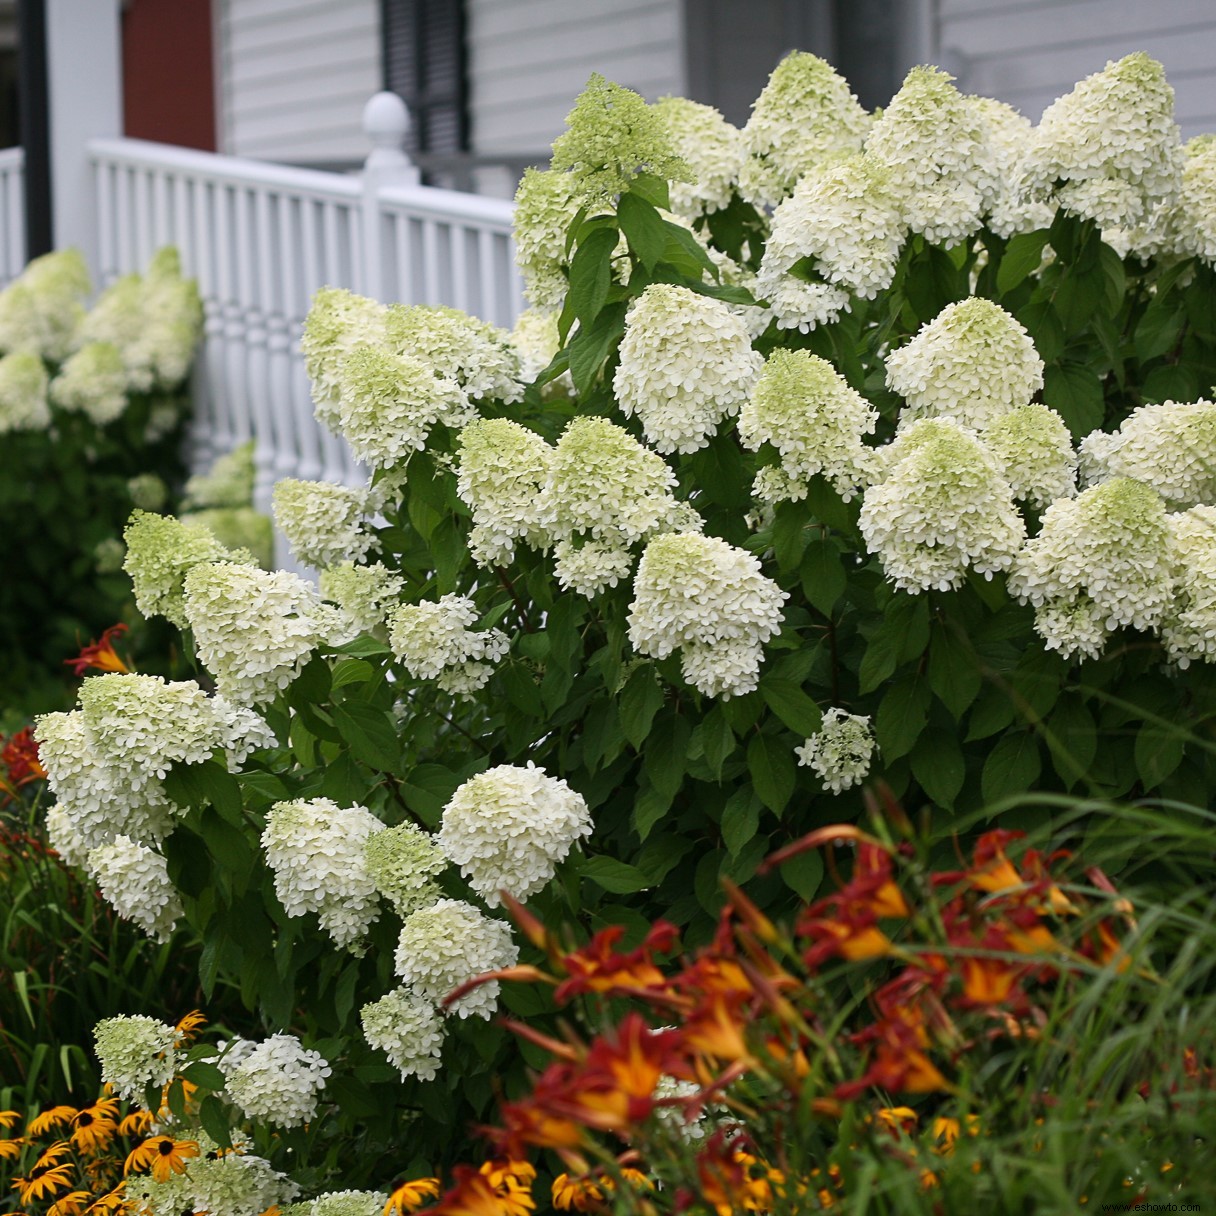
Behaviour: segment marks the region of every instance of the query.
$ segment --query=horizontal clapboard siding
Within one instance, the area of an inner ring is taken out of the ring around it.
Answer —
[[[219,47],[222,150],[231,155],[277,161],[320,164],[361,161],[368,151],[360,120],[364,104],[381,86],[380,18],[378,0],[221,0],[219,7]]]
[[[1211,0],[938,0],[936,30],[939,61],[956,74],[963,89],[1002,98],[1036,121],[1044,108],[1082,78],[1131,52],[1143,50],[1161,61],[1176,92],[1177,116],[1186,137],[1216,128],[1216,79],[1211,70],[1216,58],[1216,4]]]
[[[467,0],[471,135],[475,153],[546,153],[554,138],[564,129],[564,118],[592,72],[598,72],[652,100],[664,94],[685,91],[681,0]]]

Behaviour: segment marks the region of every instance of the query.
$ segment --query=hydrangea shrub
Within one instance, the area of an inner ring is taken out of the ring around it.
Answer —
[[[92,290],[83,258],[74,250],[39,257],[0,293],[0,517],[4,518],[8,560],[0,596],[0,703],[33,711],[62,703],[62,659],[116,620],[131,591],[120,570],[122,527],[133,506],[162,510],[168,487],[182,474],[180,448],[187,407],[183,386],[201,333],[202,313],[195,282],[181,277],[176,250],[166,248],[156,255],[145,274],[120,278],[87,307]]]
[[[693,945],[712,936],[728,878],[765,911],[815,897],[824,875],[820,855],[801,851],[761,874],[760,861],[817,825],[858,816],[866,783],[881,780],[914,811],[932,804],[939,831],[970,830],[984,806],[1006,830],[1050,823],[1050,808],[1001,808],[1030,790],[1202,802],[1216,775],[1202,727],[1216,709],[1216,575],[1210,391],[1216,376],[1210,144],[1180,145],[1167,85],[1153,61],[1134,55],[1083,82],[1034,128],[1000,104],[965,96],[937,69],[919,68],[875,121],[826,63],[800,54],[780,65],[742,133],[705,110],[642,100],[598,78],[575,109],[551,170],[526,175],[517,200],[517,247],[532,311],[512,335],[446,308],[381,304],[332,288],[317,295],[301,344],[321,417],[372,470],[364,490],[289,482],[275,496],[277,522],[302,559],[323,563],[318,583],[259,568],[181,523],[142,513],[128,527],[126,566],[142,608],[176,622],[202,666],[192,690],[133,694],[217,706],[210,720],[160,716],[166,771],[137,765],[143,784],[120,783],[126,702],[94,696],[41,725],[61,830],[148,877],[147,898],[124,897],[157,933],[176,908],[134,845],[160,856],[184,917],[207,941],[202,984],[234,983],[268,1028],[324,1044],[328,1126],[373,1148],[397,1138],[430,1167],[459,1153],[459,1127],[485,1114],[493,1089],[518,1087],[527,1058],[488,1018],[500,1004],[542,1022],[553,1012],[542,995],[468,980],[529,956],[497,908],[504,889],[544,920],[640,935],[661,914]]]

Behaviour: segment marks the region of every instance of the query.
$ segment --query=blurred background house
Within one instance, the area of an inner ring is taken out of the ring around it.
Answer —
[[[716,105],[737,125],[746,121],[750,105],[781,55],[794,47],[823,55],[843,73],[866,106],[884,105],[913,64],[931,61],[954,73],[961,89],[1005,99],[1036,121],[1044,107],[1081,78],[1133,49],[1162,59],[1177,94],[1179,120],[1186,136],[1216,128],[1216,4],[1211,0],[126,0],[122,7],[124,134],[238,156],[327,169],[354,169],[367,153],[359,116],[366,98],[383,87],[401,95],[414,117],[408,147],[431,183],[508,197],[524,165],[543,164],[572,101],[594,70],[653,99],[674,92]],[[16,55],[18,0],[0,0],[0,148],[17,142]]]

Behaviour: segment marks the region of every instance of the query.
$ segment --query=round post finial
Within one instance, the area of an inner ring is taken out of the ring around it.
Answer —
[[[362,117],[362,127],[373,149],[365,162],[366,169],[396,169],[410,167],[412,163],[404,150],[404,142],[410,126],[408,109],[404,101],[394,92],[382,91],[372,96],[365,105]]]

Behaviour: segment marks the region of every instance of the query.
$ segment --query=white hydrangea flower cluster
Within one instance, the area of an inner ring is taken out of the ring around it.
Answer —
[[[516,542],[523,541],[541,550],[549,545],[548,523],[537,510],[554,450],[537,434],[508,419],[480,419],[462,430],[458,439],[458,495],[472,512],[473,524],[468,543],[474,560],[481,566],[508,565],[513,559]]]
[[[1182,256],[1195,256],[1209,266],[1216,266],[1216,139],[1210,136],[1193,139],[1185,145],[1180,199],[1172,220],[1175,250]]]
[[[362,566],[348,561],[322,571],[319,582],[323,598],[336,606],[340,618],[335,629],[335,642],[347,642],[362,634],[371,634],[383,640],[387,638],[386,621],[389,610],[397,601],[404,588],[404,580],[380,562]]]
[[[91,342],[83,346],[66,361],[50,385],[50,399],[62,409],[81,412],[99,426],[104,426],[121,416],[126,409],[128,382],[122,355],[117,346],[106,342]]]
[[[983,443],[996,461],[1015,498],[1041,510],[1059,498],[1071,496],[1076,493],[1077,458],[1067,426],[1057,412],[1040,403],[1030,403],[1013,409],[997,417],[982,432]]]
[[[741,136],[745,159],[739,173],[739,191],[745,199],[760,207],[773,207],[792,192],[798,180],[821,162],[860,151],[872,119],[849,89],[847,82],[823,59],[808,53],[793,52],[781,61],[758,98]]]
[[[519,950],[506,923],[490,918],[466,902],[446,899],[412,913],[404,921],[395,955],[395,972],[415,993],[438,1005],[454,990],[477,975],[515,965]],[[490,1018],[497,1007],[500,984],[496,980],[478,986],[442,1010],[449,1016]]]
[[[663,121],[677,154],[691,169],[692,183],[672,182],[670,190],[671,210],[688,219],[694,219],[729,206],[742,167],[743,151],[740,131],[725,119],[718,109],[682,97],[665,96],[653,107]]]
[[[138,474],[126,480],[127,493],[135,507],[146,511],[153,512],[161,510],[164,506],[168,497],[168,488],[163,479],[156,474],[151,472]]]
[[[1182,161],[1179,130],[1174,119],[1174,94],[1159,63],[1142,52],[1129,55],[1086,78],[1044,111],[1023,167],[1023,187],[1034,197],[1053,202],[1079,217],[1093,219],[1103,231],[1150,229],[1172,209],[1180,192]]]
[[[87,852],[123,834],[147,844],[161,841],[173,830],[176,807],[169,801],[159,780],[145,778],[136,785],[131,784],[120,755],[101,753],[96,747],[82,712],[52,713],[38,717],[36,729],[42,763],[47,772],[50,786],[56,797],[59,814]]]
[[[426,360],[380,347],[360,345],[341,361],[337,426],[355,456],[375,469],[392,467],[407,458],[413,451],[423,449],[431,432],[439,422],[455,428],[471,422],[477,416],[463,388],[453,379],[438,376]]]
[[[556,572],[561,584],[589,597],[627,577],[633,568],[630,546],[660,531],[700,529],[701,522],[695,511],[674,499],[675,475],[661,457],[638,442],[622,428],[603,418],[582,417],[571,420],[562,434],[550,460],[540,511],[556,544]]]
[[[691,175],[688,166],[676,155],[667,128],[656,111],[638,93],[593,73],[566,119],[567,130],[553,142],[551,163],[554,170],[569,170],[581,200],[592,204],[610,203],[616,195],[627,190],[638,173],[649,173],[670,180],[687,180]]]
[[[693,452],[706,445],[723,419],[736,413],[748,395],[764,359],[752,349],[745,324],[721,302],[676,285],[652,284],[630,305],[613,388],[625,416],[637,416],[646,438],[660,453]]]
[[[254,454],[256,441],[250,440],[216,458],[207,472],[193,475],[187,480],[182,505],[191,510],[206,508],[237,508],[249,505],[253,497],[256,472]]]
[[[980,430],[1005,412],[1028,403],[1043,384],[1043,364],[1027,331],[1016,319],[992,301],[974,297],[947,306],[903,346],[886,356],[887,386],[904,397],[907,403],[899,418],[901,430],[922,418],[942,418]]]
[[[530,762],[527,766],[501,765],[487,770],[462,783],[445,808],[437,839],[439,847],[460,869],[470,885],[491,908],[501,905],[500,891],[504,889],[523,903],[553,880],[557,865],[566,858],[575,842],[592,834],[590,811],[584,799],[563,780],[549,776]]]
[[[344,360],[359,346],[379,347],[385,343],[387,307],[374,300],[356,294],[346,289],[325,287],[315,294],[304,322],[301,343],[306,373],[309,379],[317,418],[333,432],[339,429],[339,403],[342,393]]]
[[[420,908],[436,902],[440,896],[440,890],[433,878],[447,867],[449,860],[431,834],[409,822],[374,832],[365,840],[364,851],[367,872],[377,891],[388,900],[403,918]]]
[[[337,624],[334,611],[322,603],[315,589],[296,574],[225,563],[196,564],[184,579],[185,616],[192,631],[199,658],[214,677],[219,693],[238,704],[256,705],[270,700],[296,678],[316,647],[328,640]]]
[[[858,522],[869,551],[880,556],[886,576],[901,589],[914,593],[932,589],[947,590],[961,585],[969,568],[986,575],[1010,568],[1025,537],[1024,524],[1013,503],[1013,493],[992,456],[974,433],[946,419],[925,419],[913,424],[879,453],[879,484],[867,490]]]
[[[214,703],[195,681],[166,682],[161,676],[129,673],[105,673],[84,681],[79,692],[79,704],[93,749],[119,758],[132,786],[138,789],[150,781],[164,777],[174,763],[196,764],[208,759],[217,745],[220,732]]]
[[[833,707],[824,714],[820,730],[805,741],[804,745],[795,749],[799,766],[810,766],[829,791],[837,794],[860,783],[869,772],[876,744],[870,718],[863,715],[853,715],[838,707]]]
[[[0,435],[12,432],[32,430],[43,430],[50,425],[51,416],[48,404],[48,375],[41,357],[31,352],[19,351],[0,357]]]
[[[89,851],[86,860],[87,869],[95,879],[102,894],[122,918],[132,921],[157,942],[167,942],[184,912],[179,895],[168,874],[166,860],[162,854],[124,834],[119,834],[111,841]]]
[[[1161,497],[1149,486],[1127,478],[1117,477],[1085,491],[1075,499],[1059,499],[1044,512],[1040,534],[1027,542],[1009,576],[1009,591],[1020,600],[1035,605],[1035,627],[1048,646],[1068,657],[1077,653],[1096,657],[1109,634],[1124,625],[1146,630],[1159,628],[1173,601],[1173,585],[1169,520]]]
[[[84,304],[91,290],[90,276],[82,254],[78,250],[72,249],[47,254],[32,260],[18,277],[0,292],[0,350],[6,353],[21,352],[60,363],[70,352],[73,338],[84,315]]]
[[[195,567],[233,557],[205,527],[183,523],[171,516],[162,516],[136,509],[123,532],[127,551],[123,568],[131,578],[137,607],[144,616],[163,616],[179,628],[189,627],[185,610],[183,585],[187,573]]]
[[[1090,484],[1116,477],[1129,477],[1153,487],[1171,509],[1182,509],[1197,505],[1216,503],[1216,403],[1206,400],[1187,403],[1167,402],[1138,407],[1113,434],[1095,431],[1080,443],[1085,478]]]
[[[358,804],[344,809],[328,798],[277,802],[271,808],[261,840],[268,864],[275,874],[275,892],[287,915],[295,917],[317,912],[321,925],[339,947],[361,954],[361,940],[379,914],[378,892],[367,866],[365,851],[369,838],[384,826],[371,812]]]
[[[433,1080],[438,1074],[446,1031],[443,1018],[432,1001],[406,988],[400,988],[390,992],[378,1000],[364,1005],[361,1011],[361,1021],[364,1037],[373,1048],[383,1051],[404,1080],[411,1076],[424,1080]]]
[[[220,1067],[225,1073],[225,1092],[249,1119],[282,1127],[300,1126],[314,1118],[326,1079],[333,1071],[320,1052],[304,1048],[298,1037],[281,1033],[272,1036],[243,1053],[234,1061],[227,1056],[221,1058]]]
[[[988,221],[988,227],[997,235],[1007,238],[1017,234],[1049,227],[1054,217],[1054,208],[1044,200],[1028,197],[1020,186],[1024,176],[1023,166],[1034,138],[1034,127],[1030,120],[1006,103],[987,97],[970,96],[965,99],[977,112],[987,127],[987,137],[997,174],[997,190]]]
[[[1193,661],[1216,662],[1216,506],[1201,505],[1167,517],[1172,539],[1172,559],[1175,601],[1161,627],[1161,636],[1171,660],[1184,670]]]
[[[157,843],[171,832],[177,810],[165,795],[162,780],[172,763],[197,763],[209,758],[215,749],[224,748],[232,765],[241,763],[255,747],[272,745],[274,737],[264,720],[248,709],[229,704],[221,697],[208,697],[194,681],[166,682],[159,676],[111,673],[92,677],[80,688],[80,709],[70,713],[53,713],[40,717],[36,726],[42,757],[57,804],[57,820],[74,854],[101,846],[122,834],[143,844]]]
[[[857,155],[816,166],[799,181],[791,196],[777,208],[755,285],[757,295],[768,301],[780,328],[796,328],[803,332],[836,320],[841,311],[848,311],[851,294],[868,300],[887,288],[893,280],[907,230],[900,196],[892,187],[892,171],[868,155]],[[810,282],[789,271],[804,258],[813,258],[813,271],[821,281]]]
[[[525,295],[532,306],[543,313],[558,313],[562,309],[568,285],[566,271],[569,263],[565,245],[567,231],[580,206],[572,175],[565,172],[527,168],[515,194],[514,231],[515,259],[524,281]]]
[[[878,416],[877,411],[837,373],[829,362],[804,350],[776,350],[770,355],[739,418],[739,433],[744,446],[756,452],[766,443],[776,448],[787,483],[780,497],[805,497],[807,481],[821,473],[847,502],[869,483],[872,454],[862,441],[862,435],[873,433]]]
[[[82,868],[86,865],[89,849],[70,814],[57,803],[47,810],[44,823],[48,841],[52,849],[57,853],[64,864],[70,867]]]
[[[275,483],[273,494],[273,510],[275,522],[284,534],[297,561],[320,570],[347,561],[359,562],[376,543],[375,536],[362,530],[361,523],[367,509],[365,491],[334,483],[284,478]]]
[[[758,558],[718,538],[686,533],[660,535],[647,545],[634,580],[634,599],[629,608],[629,638],[638,653],[661,659],[680,647],[684,678],[705,695],[727,698],[755,690],[765,643],[779,632],[786,593],[762,574]]]
[[[910,231],[923,234],[927,242],[953,245],[977,232],[1000,190],[998,162],[988,140],[989,127],[979,110],[953,86],[951,75],[931,66],[913,67],[894,98],[876,121],[866,141],[866,154],[891,169],[895,188],[902,198],[904,218]]]
[[[471,401],[486,399],[511,404],[523,399],[524,386],[520,377],[520,364],[507,332],[457,309],[445,306],[395,304],[389,307],[385,320],[387,344],[394,352],[421,360],[441,379],[455,381]]]
[[[133,274],[122,277],[105,290],[79,326],[73,343],[78,346],[101,341],[115,346],[120,353],[129,389],[145,392],[158,386],[168,388],[181,383],[188,371],[202,328],[202,307],[195,282],[182,279],[176,251],[167,248],[157,254],[146,275]]]
[[[382,1216],[389,1201],[388,1194],[376,1191],[345,1190],[323,1194],[310,1201],[296,1204],[283,1216]]]
[[[450,593],[436,602],[398,605],[388,616],[389,645],[395,656],[415,679],[435,681],[439,688],[455,696],[469,696],[485,685],[493,671],[493,665],[506,655],[510,646],[506,635],[496,629],[474,631],[470,628],[478,619],[477,607],[470,599]]]
[[[164,1086],[176,1073],[178,1061],[176,1048],[177,1032],[173,1026],[143,1015],[126,1015],[103,1019],[96,1024],[93,1031],[95,1051],[100,1064],[103,1082],[112,1086],[118,1096],[128,1101],[142,1105],[144,1090],[149,1086]]]
[[[233,1136],[233,1151],[225,1151],[202,1130],[195,1128],[189,1135],[198,1142],[199,1156],[188,1160],[184,1173],[171,1173],[166,1181],[159,1182],[150,1174],[132,1174],[125,1180],[124,1194],[134,1216],[181,1216],[182,1212],[222,1213],[226,1216],[260,1216],[287,1203],[298,1194],[298,1187],[287,1175],[275,1170],[267,1160],[249,1152],[239,1132]]]

